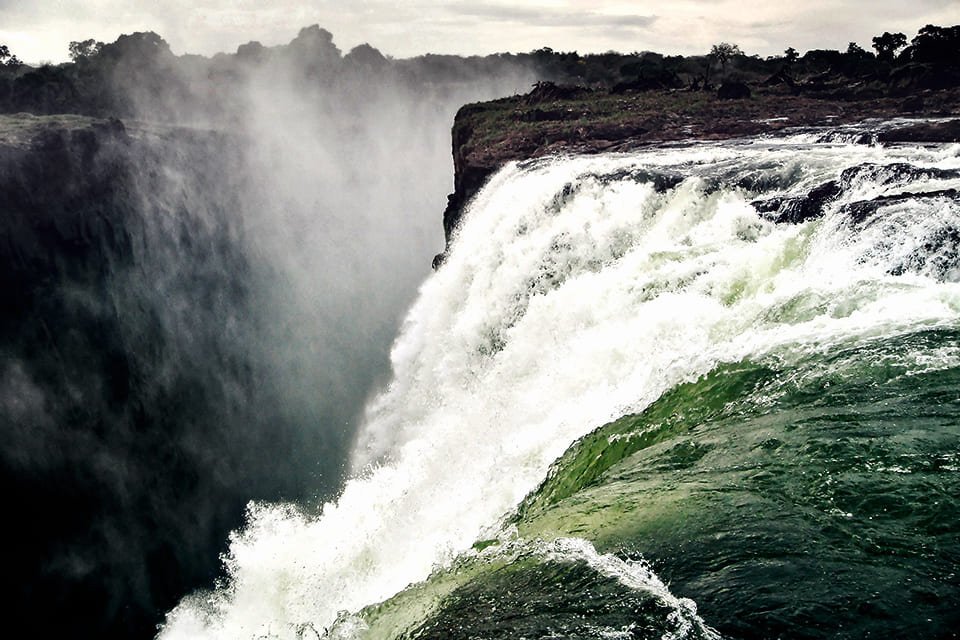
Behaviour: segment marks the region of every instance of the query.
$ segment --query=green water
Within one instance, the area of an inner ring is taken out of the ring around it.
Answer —
[[[570,448],[505,527],[504,542],[480,541],[474,557],[393,599],[393,608],[409,612],[414,601],[423,620],[402,625],[404,638],[627,638],[704,637],[704,629],[684,629],[661,598],[626,585],[577,559],[518,549],[569,537],[587,539],[600,552],[629,562],[645,560],[676,597],[693,599],[704,622],[727,638],[955,638],[960,633],[960,332],[931,330],[813,354],[770,356],[760,361],[722,365],[697,381],[675,387],[643,412],[605,425]],[[373,631],[389,619],[390,602],[366,614]]]

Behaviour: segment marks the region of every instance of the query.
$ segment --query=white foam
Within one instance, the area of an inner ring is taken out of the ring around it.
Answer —
[[[232,536],[224,586],[187,599],[169,615],[162,638],[243,638],[265,633],[292,639],[305,624],[326,629],[342,611],[354,612],[390,597],[469,549],[542,480],[549,466],[573,441],[607,421],[642,409],[670,387],[703,374],[717,364],[785,349],[817,351],[879,335],[958,324],[960,286],[917,273],[894,277],[886,272],[901,256],[903,245],[886,241],[901,228],[909,239],[926,237],[916,229],[960,223],[956,205],[934,212],[905,211],[890,218],[889,226],[865,231],[850,228],[834,207],[823,222],[779,226],[760,218],[741,189],[708,190],[711,177],[761,169],[784,178],[787,190],[802,189],[860,162],[910,162],[925,166],[955,167],[960,161],[950,149],[899,149],[755,144],[730,147],[715,145],[634,154],[553,160],[502,169],[472,204],[445,265],[424,284],[392,351],[393,381],[371,404],[353,456],[354,475],[337,501],[326,505],[321,517],[308,517],[287,505],[258,505],[251,509],[248,527]],[[659,194],[649,185],[611,175],[651,169],[678,171],[690,177],[673,190]]]

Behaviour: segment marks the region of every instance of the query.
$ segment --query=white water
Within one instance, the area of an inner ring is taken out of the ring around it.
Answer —
[[[922,205],[894,204],[877,224],[853,225],[838,212],[840,203],[906,190],[904,185],[853,184],[821,221],[778,226],[761,218],[749,202],[754,197],[736,188],[706,189],[713,181],[755,173],[779,177],[782,192],[800,194],[856,164],[906,162],[925,167],[960,168],[960,148],[902,149],[807,144],[798,141],[658,150],[634,155],[559,159],[501,170],[472,205],[445,266],[425,283],[393,348],[393,382],[370,406],[354,455],[355,474],[335,503],[326,504],[320,518],[307,517],[288,505],[258,505],[251,509],[249,526],[232,537],[227,582],[213,592],[190,597],[169,615],[162,638],[295,638],[305,624],[327,629],[342,611],[353,612],[388,598],[448,563],[482,537],[496,534],[500,522],[543,478],[549,466],[576,439],[607,421],[643,408],[670,387],[703,374],[719,362],[785,350],[827,350],[838,344],[930,326],[956,326],[960,315],[960,286],[919,270],[894,277],[886,271],[928,240],[936,227],[960,228],[960,208],[948,199]],[[658,195],[650,185],[610,175],[653,168],[689,176],[679,187]],[[929,190],[956,187],[948,179],[929,186]]]

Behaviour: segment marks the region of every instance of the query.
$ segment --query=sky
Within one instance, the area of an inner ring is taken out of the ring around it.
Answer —
[[[902,31],[910,38],[925,24],[951,25],[960,23],[960,0],[808,0],[782,3],[771,0],[423,0],[394,1],[376,0],[0,0],[0,41],[26,63],[66,61],[69,41],[91,38],[111,43],[122,33],[153,30],[166,39],[175,53],[213,54],[220,51],[234,52],[239,45],[254,39],[268,46],[289,42],[302,27],[317,23],[333,33],[335,43],[345,52],[364,41],[393,57],[407,57],[430,52],[462,55],[528,51],[545,46],[562,51],[596,52],[648,50],[674,54],[700,54],[719,41],[736,43],[748,54],[773,55],[791,46],[802,52],[815,48],[845,49],[852,40],[869,49],[872,37],[886,31]]]

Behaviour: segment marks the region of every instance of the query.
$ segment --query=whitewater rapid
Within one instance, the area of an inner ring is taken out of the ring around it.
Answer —
[[[960,227],[960,205],[948,191],[960,188],[960,146],[888,148],[796,138],[666,148],[625,155],[555,158],[510,165],[496,174],[468,208],[444,266],[424,283],[392,350],[393,381],[370,405],[351,460],[353,474],[338,499],[315,518],[290,505],[252,504],[247,527],[233,535],[225,562],[227,579],[213,591],[190,596],[169,614],[161,638],[298,638],[307,627],[316,633],[398,593],[470,553],[476,540],[508,536],[505,520],[573,442],[606,422],[639,411],[679,383],[696,379],[720,363],[773,354],[824,352],[862,340],[936,327],[957,327],[960,314],[960,288],[950,234]],[[824,205],[823,216],[799,224],[775,223],[758,202],[788,202],[833,179],[840,193]],[[637,576],[572,541],[565,546],[621,577],[624,583],[666,599],[669,594],[653,573]],[[690,602],[675,601],[689,621],[705,630]],[[860,202],[879,203],[864,215]],[[363,635],[360,621],[349,632]]]

